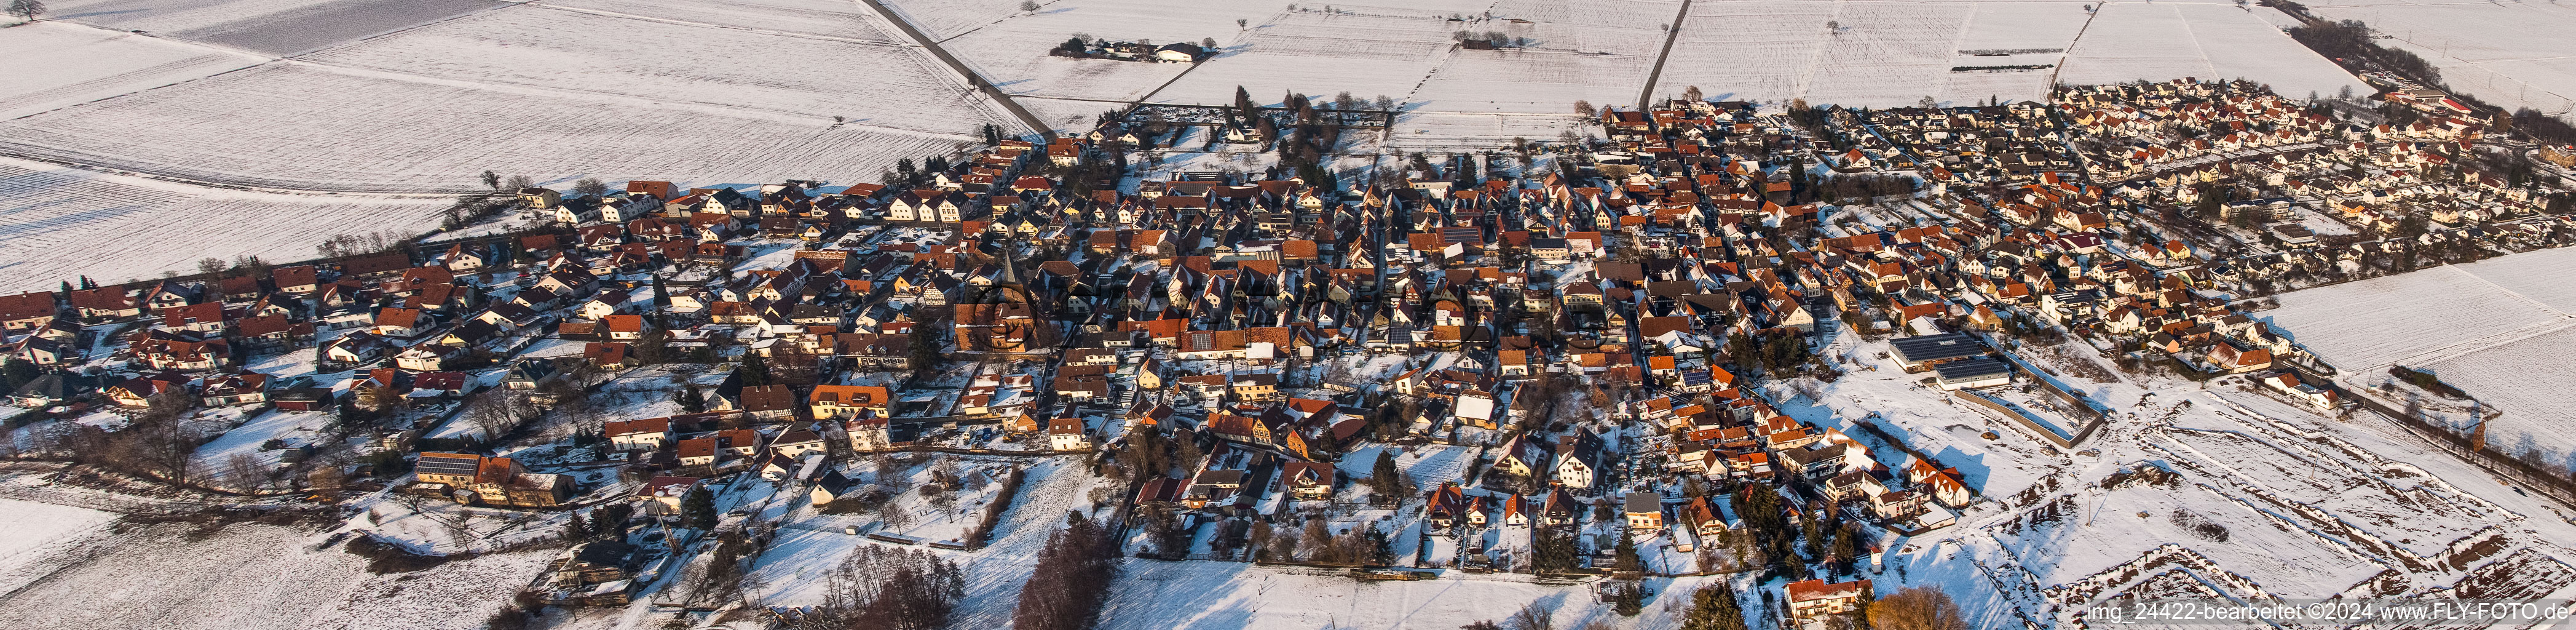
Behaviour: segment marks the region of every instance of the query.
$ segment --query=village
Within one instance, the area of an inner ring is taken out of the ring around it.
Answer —
[[[1944,452],[1818,400],[1820,383],[1897,374],[1895,391],[1984,424],[1980,439],[2050,456],[2078,453],[2148,407],[2089,394],[2068,379],[2108,371],[2237,389],[2334,416],[2356,413],[2327,364],[2259,316],[2277,293],[2576,243],[2566,147],[2527,144],[2435,90],[2299,100],[2244,81],[2177,80],[2057,88],[2049,101],[1868,109],[1672,98],[1645,109],[1601,107],[1596,130],[1471,152],[1342,158],[1367,104],[1291,95],[1283,105],[1218,107],[1198,118],[1112,112],[1089,134],[992,141],[857,180],[685,186],[668,181],[582,182],[563,190],[491,179],[476,221],[414,240],[293,263],[211,259],[194,274],[117,285],[66,277],[59,290],[0,296],[14,428],[36,438],[9,455],[74,463],[240,501],[335,506],[367,520],[388,504],[428,514],[534,514],[561,552],[514,609],[608,607],[786,624],[854,612],[820,605],[748,604],[786,579],[761,552],[790,534],[838,538],[835,555],[909,549],[969,562],[1007,531],[1061,525],[1108,542],[1086,552],[1153,563],[1244,563],[1329,569],[1368,582],[1493,573],[1562,581],[1630,616],[1646,605],[1657,577],[1743,574],[1759,587],[1721,605],[1780,627],[1839,627],[1875,599],[1889,560],[2003,502]],[[1198,46],[1106,42],[1059,53],[1192,62]],[[1015,496],[1061,491],[1069,514],[1018,509]],[[1048,543],[1029,589],[1048,579],[1058,544]],[[1248,169],[1188,156],[1261,155]]]

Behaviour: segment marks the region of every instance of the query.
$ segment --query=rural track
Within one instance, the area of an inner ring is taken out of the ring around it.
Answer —
[[[1647,78],[1637,100],[1637,108],[1641,111],[1646,110],[1673,47],[1684,27],[1691,1],[1686,0],[1682,4],[1666,33],[1666,37]]]
[[[1008,93],[1004,92],[946,51],[939,42],[919,30],[879,0],[857,0],[871,8],[967,81],[970,86],[979,89],[1007,112],[1019,119],[1034,132],[1049,140],[1058,137],[1052,127],[1016,103]]]

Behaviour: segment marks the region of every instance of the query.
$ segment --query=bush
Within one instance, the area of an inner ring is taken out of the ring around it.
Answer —
[[[368,571],[377,574],[400,573],[424,570],[438,566],[450,560],[450,556],[420,554],[414,553],[400,545],[383,541],[371,535],[365,535],[351,540],[344,548],[346,552],[368,559]]]
[[[2391,366],[2388,372],[2391,376],[2440,396],[2465,400],[2473,398],[2463,391],[2441,381],[2433,374],[2400,366]]]

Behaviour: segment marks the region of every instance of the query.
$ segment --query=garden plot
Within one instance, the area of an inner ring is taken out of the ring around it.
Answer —
[[[629,18],[528,6],[455,20],[321,54],[310,60],[464,81],[605,93],[664,101],[748,108],[925,132],[966,134],[1006,120],[916,48]]]
[[[1456,45],[1449,39],[1453,24],[1440,17],[1288,12],[1228,49],[1228,53],[1206,62],[1146,99],[1152,102],[1222,104],[1232,103],[1238,86],[1245,88],[1261,104],[1276,104],[1277,96],[1291,91],[1324,96],[1346,91],[1365,99],[1385,94],[1400,99],[1416,90]]]
[[[190,80],[254,65],[259,58],[171,40],[47,21],[0,30],[0,56],[11,60],[12,71],[0,74],[0,119],[14,118]]]
[[[244,184],[310,189],[448,191],[479,190],[479,172],[533,175],[542,184],[588,176],[608,180],[694,178],[716,181],[774,181],[790,177],[846,181],[871,180],[897,158],[945,152],[969,137],[892,131],[732,108],[690,107],[602,96],[587,98],[534,90],[473,87],[373,76],[300,64],[265,66],[77,108],[0,123],[0,148],[122,169]]]
[[[0,268],[10,280],[0,285],[6,291],[52,289],[61,281],[86,275],[101,283],[156,277],[161,271],[191,268],[200,258],[254,255],[274,262],[313,257],[317,243],[337,234],[389,230],[409,235],[435,228],[450,199],[272,194],[207,188],[60,167],[14,159],[0,159],[0,197],[10,201],[0,207]]]
[[[1237,19],[1256,26],[1266,23],[1288,3],[1277,0],[1179,5],[1155,0],[1062,0],[1035,14],[1019,14],[943,43],[945,47],[1002,88],[1013,93],[1058,98],[1133,101],[1192,69],[1192,64],[1067,58],[1048,55],[1048,51],[1078,33],[1106,40],[1197,44],[1213,38],[1222,52],[1254,31],[1236,25]]]
[[[548,0],[541,6],[611,13],[651,19],[674,20],[711,25],[891,43],[905,43],[877,13],[863,5],[849,0]]]

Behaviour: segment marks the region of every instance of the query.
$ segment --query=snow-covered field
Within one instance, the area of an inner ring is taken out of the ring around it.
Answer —
[[[1239,85],[1261,103],[1274,103],[1287,91],[1326,96],[1346,91],[1364,99],[1384,95],[1401,100],[1412,94],[1455,48],[1450,38],[1451,30],[1475,26],[1459,26],[1436,14],[1406,11],[1330,14],[1312,10],[1284,13],[1229,49],[1226,54],[1206,62],[1151,96],[1151,101],[1205,104],[1231,103]]]
[[[1449,629],[1482,619],[1500,622],[1527,603],[1555,610],[1554,628],[1579,628],[1592,619],[1616,624],[1628,619],[1614,615],[1608,606],[1594,603],[1587,588],[1533,582],[1524,575],[1451,575],[1438,580],[1365,582],[1325,568],[1269,567],[1227,562],[1169,562],[1130,560],[1102,618],[1102,630],[1209,630],[1315,628]]]
[[[1289,3],[1276,0],[1178,4],[1159,0],[1060,0],[1035,13],[1013,13],[1006,19],[951,38],[942,36],[946,47],[1010,93],[1058,98],[1132,101],[1143,97],[1186,71],[1194,72],[1191,64],[1139,62],[1051,57],[1046,52],[1076,34],[1117,41],[1197,44],[1213,38],[1222,52],[1233,52],[1232,46],[1264,26]]]
[[[0,119],[13,118],[189,80],[250,66],[261,60],[251,56],[177,41],[56,22],[37,23],[0,30],[0,58],[11,59],[12,71],[0,74]]]
[[[2106,4],[2073,47],[2058,80],[2069,83],[2103,83],[2155,77],[2245,78],[2269,84],[2280,94],[2297,98],[2311,92],[2330,95],[2348,85],[2365,94],[2369,89],[2247,8],[2210,4],[2170,3]]]
[[[892,43],[904,43],[874,11],[858,3],[844,0],[549,0],[540,6],[601,12],[648,19],[681,21],[689,23]]]
[[[116,537],[91,540],[60,569],[0,599],[0,622],[14,627],[194,630],[253,628],[375,629],[379,628],[472,629],[538,573],[555,554],[550,550],[485,555],[410,574],[370,575],[362,559],[336,548],[315,549],[325,538],[296,529],[254,524],[234,524],[204,532],[184,523],[143,526]]]
[[[952,73],[916,47],[671,22],[528,5],[461,18],[309,57],[305,60],[457,81],[606,94],[668,102],[762,110],[828,122],[839,116],[852,126],[888,127],[932,133],[971,134],[985,125],[1008,122]]]
[[[2563,281],[2564,272],[2576,263],[2576,250],[2552,249],[2293,292],[2280,296],[2282,307],[2265,313],[2295,340],[2346,373],[2369,372],[2393,363],[2415,366],[2446,360],[2492,346],[2576,324],[2576,290]]]
[[[480,187],[475,175],[487,169],[557,183],[588,175],[605,179],[692,179],[700,181],[773,181],[789,177],[842,181],[869,181],[898,158],[947,152],[973,128],[965,118],[951,136],[838,124],[826,117],[495,85],[467,84],[290,63],[274,64],[66,110],[0,123],[0,148],[104,166],[202,179],[301,189],[459,191]]]
[[[2367,89],[2248,10],[2215,2],[2093,3],[2030,1],[1927,3],[1702,0],[1694,4],[1656,89],[1660,94],[1696,84],[1712,98],[1876,106],[1911,105],[1926,95],[1950,105],[2043,98],[2050,82],[2083,83],[2242,77],[2271,84],[2282,94],[2332,93],[2345,84]],[[1961,67],[2055,65],[2037,69],[1952,70]],[[2098,16],[2085,13],[2087,3],[2102,8]]]
[[[223,0],[211,2],[184,0],[70,0],[51,4],[52,12],[45,17],[123,30],[139,30],[272,55],[292,55],[470,13],[511,5],[496,0]]]
[[[389,230],[416,232],[435,228],[449,199],[275,194],[199,187],[0,158],[0,197],[10,200],[0,208],[0,270],[8,271],[2,291],[53,289],[62,281],[86,275],[101,283],[153,277],[162,271],[191,268],[199,258],[255,255],[274,261],[310,258],[319,242],[336,234]]]
[[[115,519],[114,513],[76,507],[11,499],[0,499],[0,591],[13,590],[51,571],[52,567],[47,560],[57,545],[67,544],[75,538],[103,527]]]
[[[2528,107],[2566,117],[2576,114],[2576,57],[2569,56],[2568,34],[2576,31],[2576,8],[2556,3],[2447,3],[2388,0],[2328,0],[2308,5],[2315,14],[2331,19],[2359,19],[2390,38],[2379,43],[2413,52],[2436,64],[2448,86],[2508,109]]]

